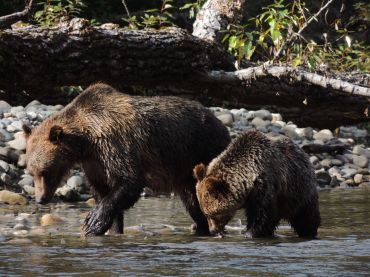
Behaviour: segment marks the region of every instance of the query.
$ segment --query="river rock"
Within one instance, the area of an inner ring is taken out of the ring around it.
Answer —
[[[314,132],[313,133],[313,128],[309,127],[307,127],[303,129],[303,133],[306,138],[310,140],[314,139],[313,138]]]
[[[37,106],[41,106],[41,104],[38,100],[34,100],[30,102],[30,103],[26,105],[25,109],[28,111],[30,108],[31,107]]]
[[[12,140],[14,138],[13,134],[4,129],[0,129],[0,136],[1,140],[6,142]]]
[[[33,186],[29,185],[24,185],[22,188],[24,192],[28,195],[35,195],[35,188]]]
[[[321,172],[317,172],[316,175],[317,181],[320,186],[321,187],[328,186],[330,184],[331,180],[331,178],[329,174],[325,171],[319,171]]]
[[[344,168],[340,171],[343,173],[343,177],[346,178],[348,178],[354,176],[357,172],[357,170],[352,168]]]
[[[18,223],[12,228],[15,230],[29,230],[29,227],[24,224],[20,223]]]
[[[334,166],[330,168],[329,167],[328,172],[331,176],[332,175],[339,173],[340,173],[340,169],[336,166]]]
[[[300,137],[296,131],[296,128],[295,127],[290,125],[287,125],[281,128],[283,129],[281,129],[284,133],[285,135],[294,140],[296,140],[300,139]]]
[[[356,155],[363,155],[367,152],[365,152],[365,148],[361,145],[355,145],[353,148],[352,153]]]
[[[89,198],[85,203],[89,206],[93,207],[94,206],[96,205],[96,202],[94,198]]]
[[[331,159],[325,159],[321,161],[320,164],[325,168],[331,168],[329,167],[333,164],[332,163]]]
[[[367,167],[368,165],[368,158],[366,156],[362,155],[359,156],[355,155],[353,157],[353,164],[354,164],[362,168]]]
[[[9,105],[6,101],[0,100],[0,115],[4,114],[2,113],[6,113],[10,112],[11,107],[12,109],[11,105]]]
[[[370,189],[370,182],[364,182],[358,185],[360,186],[357,187],[361,188],[365,188]]]
[[[64,222],[65,220],[59,216],[58,215],[50,214],[45,214],[41,217],[40,222],[41,226],[53,226],[58,225]]]
[[[67,181],[67,186],[68,186],[77,191],[81,193],[85,192],[84,191],[84,185],[83,187],[84,179],[80,176],[71,176]]]
[[[233,124],[233,117],[231,113],[223,113],[225,114],[218,115],[217,118],[226,126],[227,126],[231,127]]]
[[[254,112],[254,116],[260,118],[264,120],[268,120],[271,121],[272,119],[272,115],[268,110],[260,109],[262,110],[258,110]]]
[[[24,107],[22,106],[14,106],[16,107],[12,107],[9,112],[14,116],[15,116],[17,112],[24,111]]]
[[[309,159],[310,163],[312,164],[316,164],[320,161],[319,160],[316,156],[310,156]]]
[[[331,131],[327,129],[324,129],[320,131],[313,135],[313,137],[315,140],[319,140],[325,142],[326,142],[330,140],[334,137]]]
[[[337,159],[332,159],[331,161],[331,165],[335,166],[339,166],[343,165],[343,162],[341,160]]]
[[[30,186],[33,184],[33,178],[29,175],[25,175],[18,183],[18,185],[22,186],[22,187],[27,185]]]
[[[75,202],[80,200],[80,196],[78,192],[74,189],[71,187],[67,185],[65,185],[57,189],[55,194],[63,200],[69,202]]]
[[[24,205],[28,204],[28,200],[23,196],[13,192],[7,190],[3,190],[1,191],[0,192],[0,202],[1,202],[12,205]]]
[[[19,111],[21,112],[17,112],[15,115],[17,119],[23,119],[27,117],[27,113],[24,111]]]
[[[274,125],[280,127],[281,128],[287,125],[286,124],[286,123],[282,121],[277,121],[273,123]]]
[[[1,172],[0,179],[4,184],[9,185],[11,184],[11,178],[8,174],[4,173],[2,173]]]
[[[355,174],[353,178],[355,183],[358,184],[362,182],[363,182],[363,175],[361,174]]]
[[[8,144],[11,148],[22,151],[26,150],[26,139],[24,137],[20,137],[18,138],[8,142]]]
[[[255,126],[257,128],[266,128],[269,123],[270,125],[270,121],[264,120],[259,117],[255,117],[252,121],[251,124]]]
[[[27,112],[27,117],[31,120],[36,120],[37,119],[37,115],[34,111],[31,111]]]
[[[26,156],[25,154],[21,154],[19,157],[17,164],[17,166],[21,168],[25,168],[26,166]]]
[[[9,171],[10,167],[8,163],[2,160],[0,160],[0,172],[4,172],[7,173]]]

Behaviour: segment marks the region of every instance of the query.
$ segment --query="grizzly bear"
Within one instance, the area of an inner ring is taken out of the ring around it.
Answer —
[[[84,226],[84,235],[102,235],[109,229],[118,233],[123,233],[123,212],[133,206],[138,200],[145,185],[157,192],[174,192],[178,194],[195,223],[197,233],[207,234],[209,230],[207,221],[200,209],[195,190],[195,182],[192,176],[192,170],[195,165],[201,162],[207,163],[225,149],[230,141],[229,133],[220,121],[206,108],[196,102],[176,97],[152,97],[130,96],[119,92],[106,84],[95,84],[85,90],[60,112],[53,115],[33,130],[25,126],[24,130],[27,140],[26,158],[28,172],[34,177],[36,200],[39,204],[49,203],[62,179],[75,164],[81,164],[98,204],[87,216]]]
[[[206,216],[212,233],[222,234],[224,227],[233,216],[238,209],[245,208],[247,221],[247,229],[253,237],[261,237],[272,236],[280,220],[284,219],[288,221],[300,237],[314,238],[317,234],[317,230],[320,224],[320,217],[315,175],[310,163],[305,153],[290,140],[285,137],[281,138],[269,138],[258,131],[252,131],[243,134],[234,140],[218,157],[214,158],[207,167],[203,164],[197,165],[194,169],[194,176],[197,180],[196,190],[201,209]]]

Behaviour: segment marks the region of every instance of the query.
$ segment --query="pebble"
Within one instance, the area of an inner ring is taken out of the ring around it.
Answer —
[[[29,175],[27,175],[23,177],[23,179],[18,182],[18,185],[23,186],[21,187],[28,186],[32,186],[33,182],[33,178]]]
[[[367,167],[368,165],[368,158],[366,156],[362,155],[359,156],[355,155],[353,157],[353,164],[354,164],[362,168]]]
[[[357,172],[357,170],[352,168],[345,168],[340,171],[343,173],[343,177],[346,178],[348,178],[354,176]]]
[[[358,184],[362,182],[363,180],[363,175],[361,174],[355,174],[353,178],[355,183]]]
[[[69,202],[75,202],[80,200],[80,196],[78,192],[71,187],[67,185],[65,185],[57,189],[55,195],[62,199],[63,200]]]
[[[89,198],[85,203],[89,206],[93,207],[94,206],[96,205],[96,202],[94,198]]]
[[[358,185],[360,186],[357,187],[361,188],[365,188],[370,189],[370,182],[364,182]]]
[[[10,167],[8,163],[2,160],[0,160],[0,171],[5,172],[5,173],[9,171]]]
[[[332,132],[331,131],[327,129],[324,129],[320,131],[313,135],[313,137],[315,140],[319,140],[325,142],[329,141],[330,140],[334,137]]]
[[[26,150],[26,140],[23,136],[22,138],[18,138],[8,142],[8,144],[11,148],[22,151]]]
[[[255,117],[252,121],[251,124],[255,126],[257,128],[266,128],[266,126],[270,124],[270,121],[264,120],[259,117]]]
[[[272,119],[272,115],[269,110],[260,109],[262,110],[258,110],[254,112],[254,116],[260,118],[264,120],[268,120],[271,121]]]
[[[332,132],[328,129],[320,130],[315,130],[311,127],[299,128],[292,122],[285,122],[280,113],[272,113],[265,109],[250,111],[243,109],[225,109],[217,107],[209,108],[228,128],[232,137],[248,130],[256,129],[266,133],[270,132],[275,135],[285,135],[292,139],[300,146],[309,143],[323,144],[334,142],[342,143],[349,146],[349,150],[332,156],[326,153],[320,154],[310,154],[310,161],[316,171],[321,186],[338,186],[349,178],[355,185],[370,182],[370,177],[369,169],[370,149],[356,139],[367,137],[367,131],[354,126],[339,128],[339,137],[335,139]],[[29,122],[33,127],[55,112],[63,109],[63,105],[44,105],[36,100],[31,102],[24,107],[20,106],[12,107],[4,101],[0,100],[0,185],[5,184],[10,188],[18,191],[22,191],[27,195],[34,196],[34,190],[32,177],[26,174],[25,168],[26,164],[25,154],[26,142],[22,129],[23,122]],[[90,196],[84,176],[79,169],[68,179],[66,184],[58,189],[57,194],[62,201],[86,201]],[[145,190],[142,196],[151,196],[154,194],[149,190]],[[87,205],[94,205],[89,201]],[[358,176],[362,175],[362,179]]]
[[[64,222],[65,220],[60,217],[60,216],[52,214],[45,214],[41,217],[40,222],[41,226],[52,226],[59,225],[59,224]]]
[[[24,185],[22,188],[24,192],[28,195],[35,195],[35,188],[33,186],[29,185]]]
[[[217,116],[218,119],[225,125],[231,127],[233,124],[233,117],[231,113],[225,113],[227,114],[222,114]]]
[[[28,204],[28,200],[23,196],[14,192],[12,192],[7,190],[4,190],[0,191],[0,202],[2,202],[11,205],[24,205]]]
[[[281,129],[284,133],[285,135],[294,140],[300,139],[300,137],[296,131],[296,127],[295,129],[294,127],[290,125],[287,125],[285,126]]]
[[[11,105],[9,105],[6,101],[0,100],[0,115],[4,113],[8,113],[11,109],[12,108]]]

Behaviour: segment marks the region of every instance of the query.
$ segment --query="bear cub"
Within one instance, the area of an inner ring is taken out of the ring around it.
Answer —
[[[201,209],[206,216],[212,233],[222,233],[226,224],[231,220],[238,209],[245,208],[247,220],[247,229],[253,237],[263,237],[272,236],[281,219],[287,220],[300,237],[313,238],[317,236],[317,230],[320,224],[320,216],[315,174],[306,154],[288,138],[284,137],[269,138],[260,132],[252,131],[243,134],[237,138],[217,157],[212,160],[207,167],[203,164],[198,165],[193,169],[194,176],[197,180],[196,190]]]

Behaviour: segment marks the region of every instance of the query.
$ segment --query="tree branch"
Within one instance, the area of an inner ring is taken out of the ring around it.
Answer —
[[[306,21],[304,25],[297,31],[299,32],[294,33],[287,39],[285,41],[278,50],[275,54],[273,60],[271,61],[275,61],[278,57],[279,58],[282,52],[287,45],[292,41],[295,36],[300,36],[301,34],[306,28],[313,20],[317,20],[317,18],[331,3],[335,0],[329,0],[326,4],[319,9],[319,11],[318,11]]]
[[[319,86],[323,88],[330,88],[335,90],[339,93],[344,93],[361,96],[370,97],[370,88],[361,86],[337,79],[326,77],[315,73],[311,73],[300,69],[295,69],[291,67],[275,66],[260,66],[256,67],[253,67],[233,72],[213,71],[208,73],[207,77],[211,82],[226,83],[230,83],[243,81],[247,84],[252,82],[255,79],[268,76],[279,78],[283,78],[284,77],[296,82],[304,82],[313,85]]]
[[[0,28],[6,28],[18,21],[23,19],[27,17],[32,9],[33,7],[34,0],[27,0],[25,8],[23,11],[14,13],[9,15],[3,16],[0,17]]]

